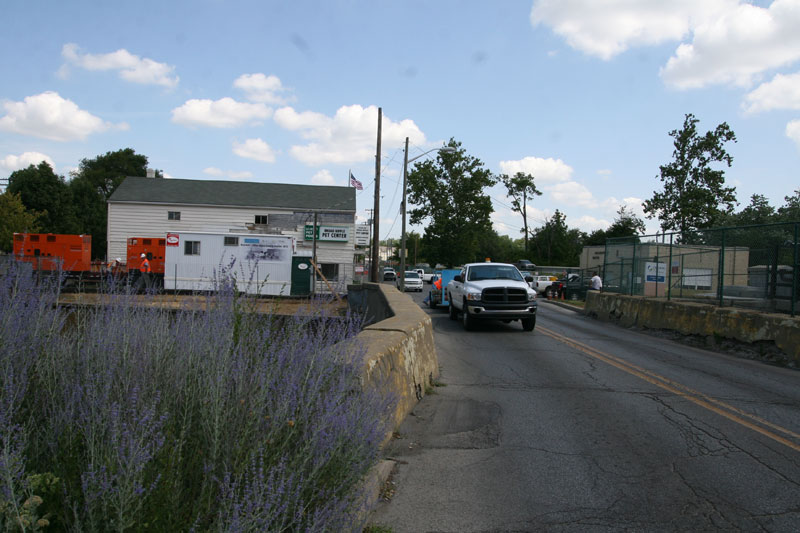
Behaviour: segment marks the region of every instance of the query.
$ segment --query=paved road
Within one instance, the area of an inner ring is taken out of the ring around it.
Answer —
[[[394,496],[380,505],[371,522],[391,527],[394,532],[557,531],[800,531],[800,372],[686,346],[592,320],[543,301],[534,333],[523,332],[519,324],[490,323],[468,334],[443,311],[431,311],[443,385],[417,405],[386,454],[399,462],[393,475]]]

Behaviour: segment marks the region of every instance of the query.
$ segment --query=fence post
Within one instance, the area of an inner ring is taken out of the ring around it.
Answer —
[[[630,295],[633,296],[634,290],[635,277],[636,263],[636,244],[634,241],[633,246],[633,252],[631,272],[631,280]]]
[[[669,253],[669,258],[667,278],[667,300],[671,300],[672,276],[672,253],[673,233],[670,234]]]
[[[721,229],[721,249],[720,253],[718,271],[719,271],[718,278],[718,290],[719,306],[722,307],[724,302],[723,299],[724,277],[725,259],[724,261],[725,249],[725,229]]]
[[[796,313],[796,303],[798,294],[798,277],[800,277],[800,259],[798,249],[798,228],[800,224],[794,223],[794,230],[793,271],[792,284],[791,307],[791,316],[794,317]]]

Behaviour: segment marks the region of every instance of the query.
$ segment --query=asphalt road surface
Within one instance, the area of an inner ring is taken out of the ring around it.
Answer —
[[[542,300],[535,331],[523,332],[519,323],[489,322],[468,333],[443,310],[426,310],[432,317],[442,383],[418,404],[385,452],[398,463],[382,500],[370,522],[403,532],[598,531],[800,531],[800,372],[738,357],[706,351],[590,319]]]

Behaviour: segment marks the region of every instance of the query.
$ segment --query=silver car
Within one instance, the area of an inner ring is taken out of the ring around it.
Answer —
[[[419,274],[415,271],[405,271],[405,291],[417,291],[421,292],[423,289],[423,281]],[[397,279],[397,286],[399,290],[401,286],[401,280],[399,276]]]

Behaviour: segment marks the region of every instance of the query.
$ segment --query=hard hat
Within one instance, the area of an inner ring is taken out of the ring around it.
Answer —
[[[143,258],[147,257],[146,256],[146,254],[145,253],[141,253],[140,257]]]

